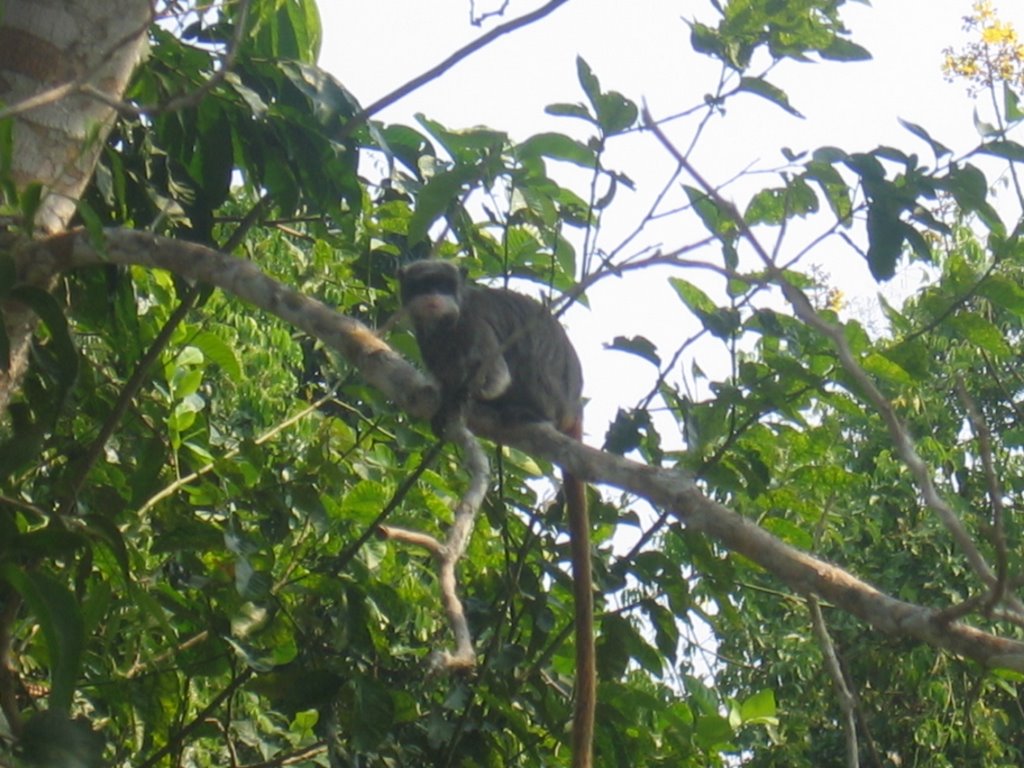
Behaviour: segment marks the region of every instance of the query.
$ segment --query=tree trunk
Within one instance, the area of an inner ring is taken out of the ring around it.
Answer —
[[[14,115],[11,177],[19,192],[35,182],[43,187],[43,198],[32,224],[38,234],[54,234],[66,228],[75,211],[77,201],[90,180],[116,111],[100,97],[118,101],[143,50],[153,11],[148,0],[6,0],[0,19],[0,101],[7,106],[0,115]],[[11,350],[8,366],[0,360],[0,418],[6,413],[12,394],[19,387],[26,369],[30,342],[35,323],[30,310],[14,301],[5,301],[0,306]]]

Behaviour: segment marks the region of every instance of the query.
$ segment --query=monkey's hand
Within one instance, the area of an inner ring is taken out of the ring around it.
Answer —
[[[431,419],[431,428],[435,436],[439,438],[444,438],[446,426],[450,419],[444,412],[444,408],[440,408]]]
[[[492,358],[479,366],[471,387],[473,396],[478,399],[487,401],[497,399],[507,391],[512,382],[511,374],[504,358],[500,353],[496,353]]]
[[[438,409],[432,417],[430,422],[432,430],[438,438],[447,439],[450,425],[464,423],[464,398],[449,398],[443,399]]]

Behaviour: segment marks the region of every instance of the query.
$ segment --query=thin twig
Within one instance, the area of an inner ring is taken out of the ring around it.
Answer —
[[[644,107],[644,123],[659,139],[664,147],[697,183],[724,215],[728,216],[765,265],[768,277],[772,278],[792,307],[797,317],[830,341],[843,368],[883,419],[898,453],[910,471],[926,505],[935,512],[950,533],[977,575],[990,587],[997,578],[954,510],[937,490],[929,467],[917,452],[914,442],[892,405],[879,389],[871,377],[858,362],[842,327],[835,325],[819,316],[804,293],[785,278],[734,205],[725,199],[674,146]]]
[[[228,451],[220,457],[206,464],[189,474],[179,478],[146,500],[138,509],[136,514],[141,515],[146,512],[159,502],[218,467],[224,462],[238,455],[242,451],[239,446]],[[261,445],[274,437],[281,432],[317,410],[323,405],[334,397],[334,393],[328,393],[300,411],[269,429],[253,441],[255,445]]]
[[[956,381],[957,393],[965,409],[978,442],[978,446],[986,479],[990,506],[992,511],[991,532],[991,540],[996,552],[996,581],[990,588],[990,598],[987,603],[988,610],[1000,603],[1005,593],[1008,571],[1008,553],[1004,522],[1003,490],[998,478],[993,458],[991,435],[987,424],[976,403],[967,389],[962,376],[958,375]]]
[[[500,37],[532,23],[548,15],[559,7],[565,4],[569,0],[552,0],[536,10],[498,26],[454,52],[439,63],[373,103],[352,117],[339,132],[336,139],[340,141],[348,137],[374,115],[442,75],[461,61]]]
[[[813,595],[807,595],[807,602],[811,616],[813,629],[823,656],[825,668],[835,688],[842,717],[846,746],[846,764],[848,768],[859,768],[860,764],[857,734],[856,697],[849,688],[833,643],[824,620],[818,599]]]
[[[138,768],[151,768],[159,763],[162,759],[176,750],[182,745],[186,737],[199,727],[205,724],[208,718],[219,706],[239,689],[253,674],[253,669],[245,668],[234,677],[227,687],[218,694],[187,724],[169,738],[167,743],[152,754],[140,764]]]

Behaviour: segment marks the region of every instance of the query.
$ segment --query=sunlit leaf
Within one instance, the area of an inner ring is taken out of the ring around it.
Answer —
[[[803,117],[803,115],[790,104],[789,97],[782,89],[759,77],[743,77],[740,81],[739,90],[752,93],[774,103],[796,117]]]

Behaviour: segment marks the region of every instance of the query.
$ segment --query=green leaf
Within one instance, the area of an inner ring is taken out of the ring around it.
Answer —
[[[260,673],[267,673],[284,663],[288,663],[288,658],[294,658],[294,654],[289,651],[293,649],[286,647],[280,647],[262,648],[252,643],[242,641],[234,637],[229,637],[222,638],[235,652],[240,660],[253,670]]]
[[[615,418],[609,426],[605,435],[605,449],[622,456],[645,445],[646,438],[653,428],[650,413],[643,409],[619,409]]]
[[[10,342],[7,334],[6,323],[0,322],[0,372],[6,373],[10,367]],[[6,261],[6,257],[0,256],[0,266]],[[10,292],[5,289],[4,293]],[[13,278],[11,283],[7,285],[13,284]]]
[[[579,118],[591,123],[596,123],[596,120],[583,104],[556,103],[545,107],[545,112],[552,115],[557,116],[572,117]]]
[[[993,275],[981,282],[976,290],[978,294],[988,299],[995,305],[1020,317],[1024,317],[1024,289],[1015,281],[999,275]]]
[[[36,214],[42,201],[43,192],[43,188],[41,184],[37,182],[31,182],[21,188],[18,200],[22,220],[29,226],[35,221]]]
[[[661,362],[660,357],[657,352],[657,347],[647,337],[637,335],[632,337],[616,336],[607,348],[626,352],[638,356],[650,362],[656,366],[659,366]]]
[[[451,156],[457,167],[477,164],[488,155],[498,156],[508,141],[506,133],[482,127],[460,130],[450,130],[440,123],[421,114],[417,114],[417,120],[444,148]]]
[[[254,9],[250,43],[270,56],[283,59],[292,59],[311,64],[316,61],[319,53],[321,38],[319,15],[314,0],[290,0],[289,2],[260,4]]]
[[[383,684],[368,677],[359,677],[356,682],[354,702],[353,745],[360,750],[371,750],[376,748],[387,736],[394,722],[395,706],[390,689]]]
[[[593,108],[596,121],[604,136],[611,136],[621,133],[629,128],[636,122],[638,111],[636,104],[616,91],[602,92],[598,78],[593,73],[588,63],[581,57],[577,57],[577,72],[579,81]]]
[[[651,602],[644,605],[644,610],[654,630],[656,647],[661,655],[670,661],[675,659],[678,651],[680,634],[677,616],[671,611],[655,602]]]
[[[889,280],[895,273],[895,267],[902,250],[905,233],[904,227],[892,209],[884,204],[875,202],[870,205],[867,216],[867,231],[869,242],[867,257],[869,268],[873,277],[877,280]]]
[[[975,313],[959,313],[949,320],[951,328],[969,342],[992,355],[1002,358],[1010,356],[1012,352],[1001,331],[988,320]]]
[[[102,222],[97,214],[85,199],[77,201],[76,210],[83,222],[90,242],[99,253],[105,253],[105,236]]]
[[[695,735],[697,742],[700,746],[709,751],[717,751],[725,748],[733,737],[733,730],[727,718],[717,714],[712,714],[699,717],[696,722]]]
[[[765,530],[774,535],[781,540],[795,547],[808,550],[812,549],[814,545],[814,538],[803,528],[787,519],[776,517],[769,517],[764,520],[762,524]]]
[[[373,521],[387,503],[389,494],[386,488],[378,482],[368,480],[364,480],[357,483],[345,494],[340,510],[345,518],[364,524]]]
[[[774,103],[796,117],[805,117],[790,104],[788,95],[780,88],[759,77],[742,77],[737,90],[747,92],[757,95]]]
[[[83,520],[86,525],[86,531],[92,536],[106,544],[120,568],[121,573],[126,580],[131,579],[131,569],[128,551],[123,534],[111,517],[106,517],[99,515],[91,515]]]
[[[1009,82],[1003,82],[1004,109],[1005,117],[1009,123],[1015,123],[1024,118],[1024,111],[1021,110],[1020,104],[1020,100],[1016,92]]]
[[[761,223],[773,225],[780,225],[787,219],[797,216],[803,217],[818,210],[818,198],[802,178],[790,180],[785,187],[762,190],[755,194],[744,214],[744,218],[749,225]]]
[[[975,166],[967,164],[951,169],[945,178],[939,180],[940,186],[949,190],[958,204],[967,212],[977,213],[979,217],[994,234],[1005,235],[1005,228],[995,210],[987,200],[988,190],[987,180],[983,172]]]
[[[8,562],[0,565],[0,575],[20,593],[38,621],[49,652],[50,662],[51,693],[49,699],[49,709],[66,714],[70,709],[78,677],[84,645],[84,625],[77,600],[67,587],[48,574],[38,571],[25,571]]]
[[[917,258],[927,262],[932,262],[933,258],[931,248],[928,242],[922,234],[909,224],[901,221],[901,225],[905,240]]]
[[[57,300],[47,292],[29,285],[18,285],[9,292],[11,297],[28,305],[42,321],[49,332],[57,366],[55,372],[59,384],[64,392],[70,389],[77,377],[79,362],[78,354],[73,344],[65,316]]]
[[[0,252],[0,299],[6,298],[17,282],[17,269],[13,258],[8,252]]]
[[[425,239],[431,226],[452,204],[460,199],[465,186],[477,180],[480,172],[478,168],[471,166],[459,166],[452,170],[436,174],[416,196],[415,209],[409,221],[408,240],[411,245]]]
[[[820,55],[826,60],[841,61],[863,61],[872,59],[870,52],[865,48],[853,42],[836,36],[827,47],[819,50]]]
[[[980,118],[977,108],[975,108],[973,114],[973,120],[975,128],[978,133],[983,139],[999,133],[999,129],[990,123],[986,122]]]
[[[731,307],[719,307],[698,287],[680,278],[670,278],[669,282],[686,305],[712,334],[723,339],[730,338],[740,327],[741,318],[737,310]]]
[[[310,64],[316,62],[319,57],[322,38],[322,32],[318,8],[315,0],[295,0],[285,4],[292,25],[300,54],[299,58]]]
[[[861,364],[864,369],[875,377],[900,386],[908,386],[913,384],[914,380],[907,372],[895,362],[879,353],[871,352],[861,360]]]
[[[581,56],[577,56],[576,60],[578,80],[587,98],[595,109],[596,115],[596,103],[601,93],[599,82],[588,63]]]
[[[240,381],[242,377],[241,361],[237,351],[219,336],[209,331],[202,331],[190,339],[190,345],[199,349],[207,360],[216,364],[222,369],[227,377],[234,381]]]
[[[668,281],[680,298],[689,309],[699,316],[711,314],[717,310],[717,305],[709,298],[705,292],[692,283],[681,278],[671,277]]]
[[[690,43],[695,52],[722,58],[724,46],[720,36],[717,30],[705,24],[691,21],[687,22],[690,27]]]
[[[21,759],[17,763],[40,768],[100,768],[106,764],[103,758],[105,743],[103,736],[93,730],[88,720],[83,717],[71,719],[66,713],[52,708],[34,714],[27,721],[18,741],[18,747]]]
[[[747,698],[740,704],[739,711],[742,723],[770,724],[774,725],[778,723],[776,701],[774,691],[770,689],[764,689]]]
[[[684,184],[684,189],[694,209],[707,229],[713,234],[721,238],[730,240],[736,237],[738,230],[736,222],[730,212],[721,210],[718,204],[703,191]]]
[[[517,147],[517,152],[524,158],[528,158],[544,156],[573,163],[582,167],[590,169],[596,165],[596,156],[593,150],[580,142],[566,135],[555,133],[542,133],[531,136]]]
[[[816,182],[824,193],[831,209],[838,220],[849,223],[852,215],[853,204],[849,187],[841,175],[830,163],[820,159],[816,159],[807,163],[805,173],[807,178]]]
[[[0,119],[0,193],[6,193],[10,199],[14,199],[13,195],[15,191],[10,179],[14,146],[13,134],[14,118]]]
[[[928,143],[937,159],[953,153],[948,147],[932,138],[930,134],[921,126],[898,117],[898,122],[906,129],[919,138]]]
[[[1016,142],[1008,140],[993,140],[995,141],[985,142],[979,147],[978,151],[983,153],[992,155],[1016,162],[1024,161],[1024,146]]]
[[[597,112],[598,122],[605,137],[612,136],[625,132],[636,123],[639,114],[639,110],[634,102],[616,91],[610,91],[602,94],[595,105]]]

